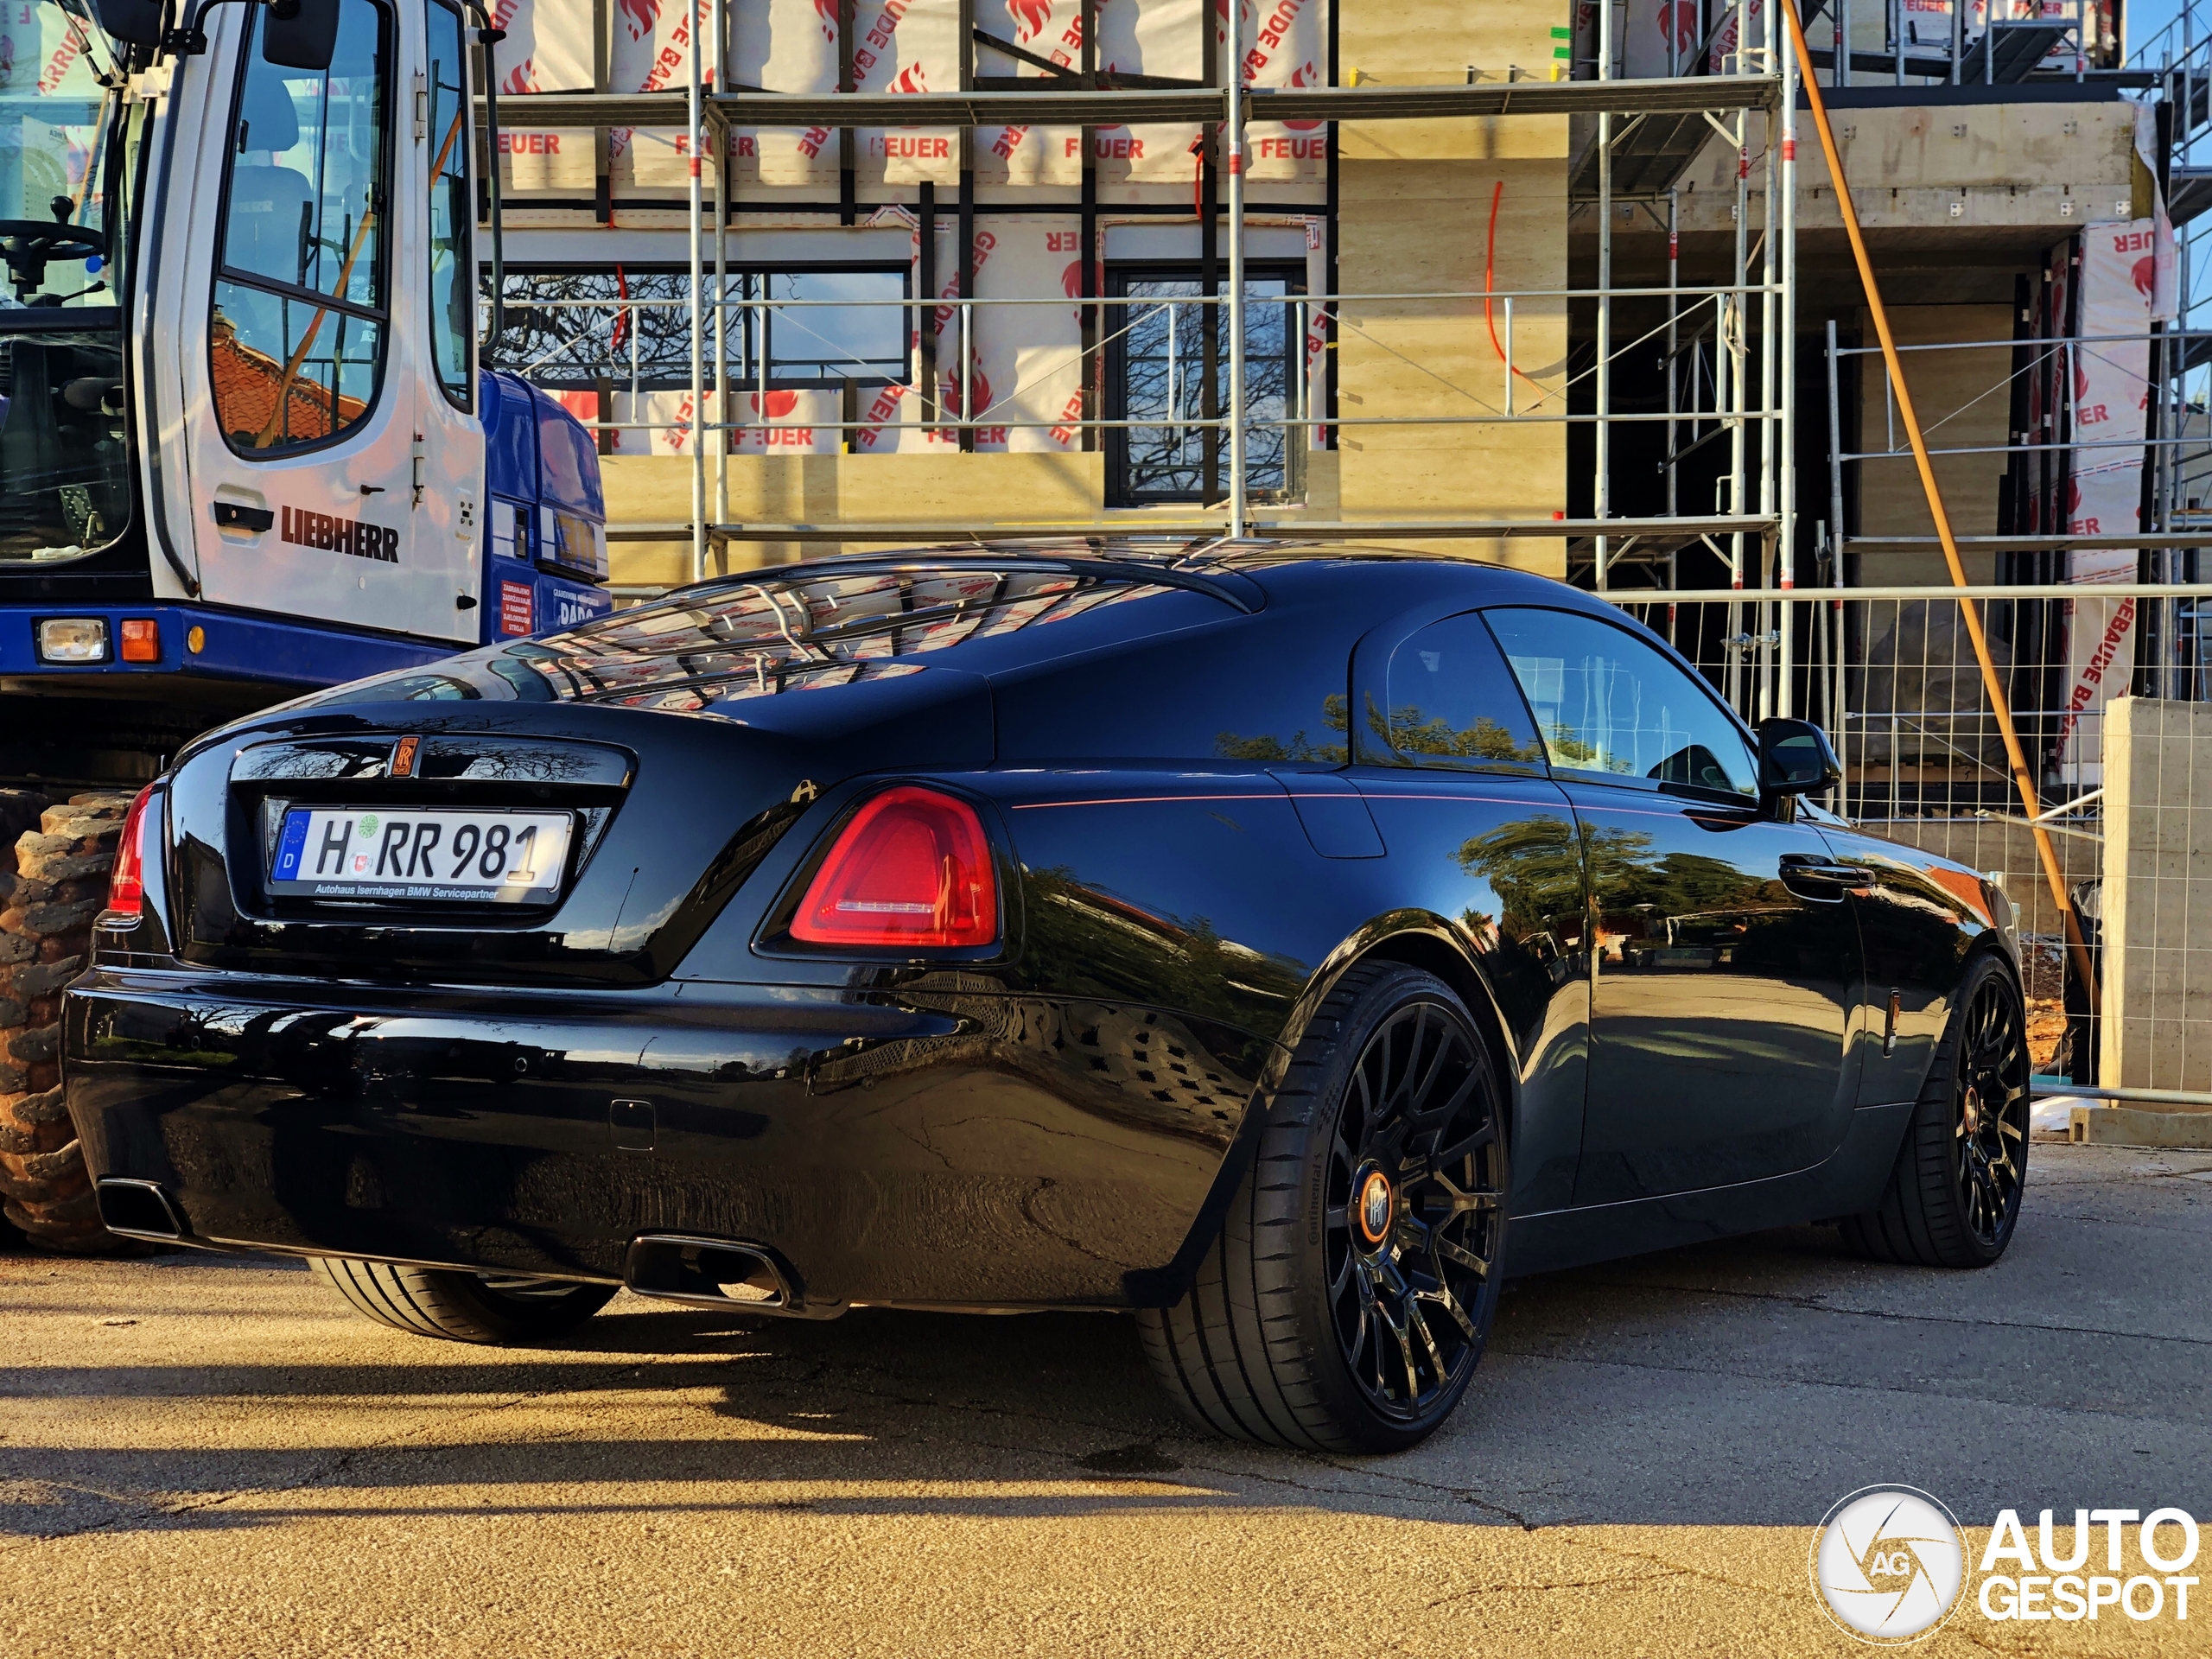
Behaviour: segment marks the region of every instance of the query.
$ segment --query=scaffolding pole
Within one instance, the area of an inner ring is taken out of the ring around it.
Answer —
[[[1246,535],[1248,512],[1244,229],[1245,186],[1243,67],[1241,39],[1241,0],[1230,0],[1223,13],[1226,22],[1226,109],[1225,136],[1229,232],[1228,281],[1230,489],[1229,506],[1231,538],[1241,539]]]
[[[688,193],[690,315],[690,425],[692,546],[690,561],[692,581],[702,580],[707,575],[706,471],[703,450],[705,380],[703,372],[704,321],[701,302],[703,283],[702,259],[702,58],[699,28],[702,0],[689,0],[688,19],[691,42],[687,108]]]

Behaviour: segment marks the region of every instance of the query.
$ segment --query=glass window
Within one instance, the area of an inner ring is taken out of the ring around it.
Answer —
[[[1484,613],[1536,719],[1551,764],[1556,767],[1738,795],[1756,794],[1756,772],[1750,744],[1700,682],[1653,645],[1595,617],[1553,610],[1507,608]]]
[[[428,5],[427,131],[423,140],[429,147],[430,321],[432,356],[440,383],[448,398],[464,411],[474,407],[471,352],[474,330],[474,285],[470,280],[470,233],[474,211],[467,175],[469,144],[466,119],[467,84],[462,21],[458,12],[435,0]]]
[[[603,378],[632,392],[689,389],[690,307],[688,269],[618,265],[613,268],[506,268],[505,332],[486,348],[490,365],[523,373],[541,386],[592,389]],[[903,384],[910,378],[908,338],[912,326],[907,269],[894,267],[728,271],[723,344],[729,378],[741,389],[758,384],[765,347],[768,379],[783,388]],[[712,315],[705,334],[709,384],[716,378]]]
[[[271,452],[327,440],[359,423],[374,400],[381,374],[385,317],[386,169],[391,93],[389,16],[372,0],[342,0],[332,66],[321,73],[272,66],[259,52],[262,8],[251,8],[233,130],[219,269],[210,331],[211,376],[219,424],[234,448],[245,452]]]
[[[1193,267],[1109,270],[1110,294],[1154,302],[1103,308],[1109,359],[1108,417],[1145,423],[1108,430],[1112,505],[1163,501],[1217,501],[1227,486],[1227,430],[1195,424],[1206,416],[1208,322],[1214,328],[1213,409],[1225,411],[1230,402],[1226,303],[1205,302],[1202,271]],[[1287,499],[1304,487],[1293,467],[1304,446],[1286,442],[1286,400],[1303,385],[1292,359],[1300,308],[1282,302],[1305,290],[1302,268],[1247,268],[1245,324],[1248,482],[1255,499]]]
[[[0,217],[18,222],[6,241],[4,281],[0,281],[0,563],[59,563],[111,544],[129,525],[130,504],[115,254],[126,239],[114,233],[124,216],[145,106],[124,103],[123,76],[110,39],[89,21],[84,5],[66,10],[50,0],[10,0],[0,33]]]
[[[1401,644],[1391,656],[1387,675],[1387,709],[1368,707],[1369,730],[1404,763],[1430,767],[1526,769],[1541,762],[1542,752],[1527,710],[1489,632],[1478,615],[1471,613],[1429,624]]]

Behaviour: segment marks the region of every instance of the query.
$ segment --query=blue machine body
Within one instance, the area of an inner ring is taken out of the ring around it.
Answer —
[[[33,677],[51,686],[77,678],[187,676],[306,690],[435,662],[467,646],[181,601],[10,601],[0,602],[0,677]],[[591,435],[558,401],[510,374],[487,371],[480,376],[480,409],[486,435],[479,644],[560,630],[611,611],[613,599],[606,590],[605,505],[598,457]],[[35,646],[37,624],[55,616],[105,618],[111,659],[100,663],[57,664],[40,661]],[[124,662],[117,646],[125,619],[156,622],[159,655],[152,661]]]

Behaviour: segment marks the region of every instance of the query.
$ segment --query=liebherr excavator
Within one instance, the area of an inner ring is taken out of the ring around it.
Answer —
[[[610,609],[601,475],[591,435],[567,410],[518,378],[478,366],[477,169],[496,149],[494,93],[477,120],[470,71],[498,35],[480,10],[441,0],[4,0],[0,4],[0,1201],[13,1224],[58,1249],[106,1248],[55,1073],[60,988],[80,968],[92,913],[104,897],[123,803],[185,741],[230,716],[368,673],[397,671],[397,696],[473,696],[436,664],[459,649],[563,626]],[[496,179],[485,188],[497,270]]]
[[[592,435],[565,408],[516,378],[478,368],[477,172],[489,147],[470,91],[490,20],[446,0],[7,0],[0,14],[0,781],[136,787],[188,735],[244,710],[369,673],[422,666],[424,696],[439,695],[435,659],[491,639],[559,627],[608,609],[603,498]]]

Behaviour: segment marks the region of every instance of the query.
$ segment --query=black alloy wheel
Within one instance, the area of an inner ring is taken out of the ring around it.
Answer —
[[[1404,1451],[1433,1433],[1458,1405],[1484,1348],[1502,1288],[1510,1182],[1504,1087],[1491,1049],[1453,988],[1433,975],[1400,963],[1372,961],[1349,968],[1312,1014],[1274,1095],[1251,1106],[1266,1114],[1255,1155],[1189,1290],[1175,1306],[1139,1313],[1147,1354],[1158,1379],[1186,1417],[1213,1432],[1280,1446],[1341,1452]]]
[[[1421,997],[1402,1005],[1370,1035],[1351,1075],[1328,1149],[1324,1241],[1331,1309],[1340,1357],[1377,1414],[1394,1421],[1416,1422],[1462,1388],[1483,1346],[1474,1318],[1499,1264],[1503,1211],[1502,1148],[1486,1056],[1458,1007]]]
[[[2022,1197],[2030,1110],[2026,1047],[2020,1004],[2003,979],[1993,976],[1981,980],[1966,1012],[1956,1087],[1954,1175],[1967,1226],[1986,1248],[2000,1249],[2015,1219]]]
[[[2022,1211],[2029,1143],[2030,1081],[2024,1003],[2011,964],[1992,952],[1982,952],[1967,963],[1953,1001],[1953,1012],[1907,1122],[1895,1163],[1876,1206],[1839,1224],[1846,1246],[1875,1261],[1961,1268],[1986,1268],[1998,1261],[2010,1243]]]

